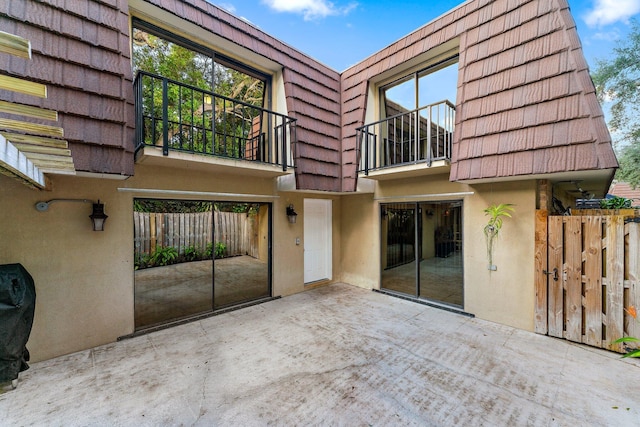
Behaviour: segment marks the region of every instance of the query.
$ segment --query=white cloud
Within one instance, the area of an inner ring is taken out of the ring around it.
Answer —
[[[614,30],[606,32],[597,32],[592,35],[593,39],[597,40],[601,40],[609,42],[613,42],[619,40],[620,38],[620,32],[616,29],[614,29]]]
[[[302,14],[305,20],[311,20],[317,18],[321,18],[332,15],[346,15],[357,6],[357,3],[352,3],[346,6],[340,7],[327,0],[262,0],[266,5],[278,12],[285,12]]]
[[[594,8],[585,15],[584,19],[587,25],[591,27],[597,27],[612,24],[619,21],[627,22],[630,17],[636,14],[640,13],[640,0],[595,0]]]

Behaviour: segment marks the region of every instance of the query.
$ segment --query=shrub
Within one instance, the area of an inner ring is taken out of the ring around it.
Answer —
[[[184,257],[186,261],[194,261],[199,259],[200,258],[200,254],[198,250],[193,246],[189,246],[184,248]]]
[[[608,198],[600,200],[600,207],[603,209],[624,209],[631,208],[632,200],[622,197],[615,196],[612,198]]]
[[[179,254],[176,248],[171,246],[163,247],[157,246],[154,252],[150,258],[150,264],[153,266],[163,266],[171,264],[177,260]]]
[[[215,258],[222,258],[225,256],[226,250],[226,245],[222,242],[216,242],[215,247]]]

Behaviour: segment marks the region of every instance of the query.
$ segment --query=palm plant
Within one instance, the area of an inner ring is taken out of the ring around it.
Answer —
[[[507,204],[494,204],[483,210],[485,214],[489,216],[489,220],[484,228],[484,232],[487,242],[487,251],[490,270],[496,269],[493,265],[492,258],[493,247],[495,239],[498,235],[503,225],[503,221],[504,217],[511,217],[511,212],[514,212],[513,204],[505,203]]]

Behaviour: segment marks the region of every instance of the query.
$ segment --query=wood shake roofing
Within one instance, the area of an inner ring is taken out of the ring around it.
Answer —
[[[204,0],[140,0],[136,6],[164,10],[222,38],[281,65],[288,115],[297,119],[296,176],[298,189],[334,191],[355,191],[357,180],[358,150],[356,146],[356,128],[363,125],[369,85],[423,57],[447,42],[459,46],[457,109],[450,179],[456,181],[496,179],[579,170],[610,169],[617,166],[610,138],[566,0],[470,0],[340,74],[234,16]],[[1,99],[60,111],[59,125],[63,127],[78,171],[133,175],[133,151],[134,105],[130,59],[129,2],[125,0],[58,1],[6,0],[0,3],[0,28],[32,41],[33,60],[0,56],[0,68],[4,73],[47,84],[50,95],[47,100],[37,101],[16,95],[0,94]]]
[[[236,44],[282,65],[288,115],[297,119],[297,138],[298,142],[295,152],[297,187],[303,189],[333,191],[339,191],[341,170],[340,161],[340,77],[339,73],[301,53],[250,24],[203,0],[144,0],[148,3],[166,10]]]
[[[133,93],[128,38],[128,8],[126,3],[110,0],[99,0],[76,2],[41,2],[18,0],[8,0],[0,3],[0,26],[31,41],[33,56],[31,62],[21,58],[0,57],[0,67],[6,75],[23,77],[46,84],[49,90],[48,98],[40,101],[17,95],[1,94],[2,99],[57,110],[59,114],[59,124],[65,131],[77,171],[127,175],[133,175]]]
[[[389,70],[392,64],[399,64],[453,39],[459,39],[459,70],[456,123],[450,179],[456,181],[505,178],[534,174],[546,174],[569,171],[616,168],[617,163],[603,116],[566,0],[477,0],[468,2],[430,23],[343,73],[343,177],[352,179],[342,189],[353,192],[357,165],[355,129],[364,123],[367,80]]]

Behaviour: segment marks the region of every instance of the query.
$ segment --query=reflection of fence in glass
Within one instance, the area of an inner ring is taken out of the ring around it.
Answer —
[[[173,247],[182,255],[192,248],[203,254],[215,243],[223,243],[225,247],[225,256],[248,255],[259,259],[258,235],[259,229],[258,215],[250,215],[246,213],[216,212],[184,213],[154,213],[134,212],[134,247],[136,260],[152,254],[156,248]],[[214,233],[211,232],[214,223]]]
[[[357,128],[358,141],[360,145],[361,155],[359,170],[367,173],[371,170],[392,166],[425,162],[430,165],[433,160],[450,160],[455,120],[455,106],[447,100],[411,111],[407,111],[388,100],[387,111],[398,113],[379,121]]]
[[[181,83],[140,71],[135,80],[136,106],[136,150],[146,145],[162,147],[166,156],[170,149],[210,155],[282,165],[284,169],[293,165],[292,146],[295,142],[295,120],[278,113]]]

